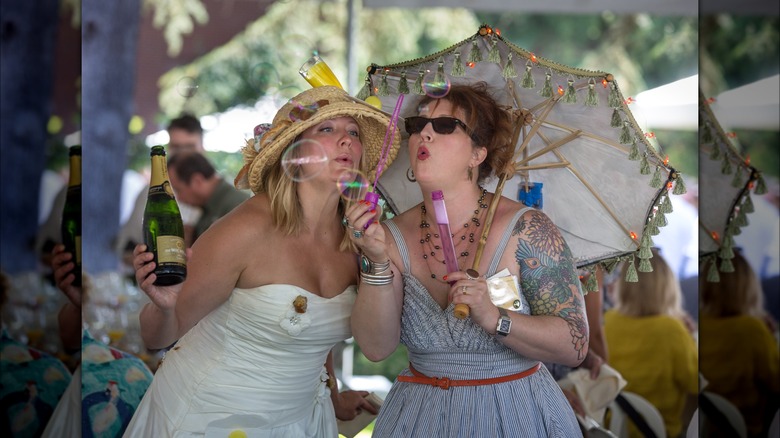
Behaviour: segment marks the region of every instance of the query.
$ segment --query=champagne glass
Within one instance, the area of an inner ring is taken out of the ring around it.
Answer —
[[[325,85],[336,86],[343,89],[343,87],[340,83],[335,75],[327,64],[315,53],[300,67],[299,72],[308,83],[314,87],[324,86]]]

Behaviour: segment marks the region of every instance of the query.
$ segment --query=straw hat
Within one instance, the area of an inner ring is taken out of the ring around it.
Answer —
[[[293,142],[296,137],[310,127],[323,121],[343,116],[350,116],[358,123],[363,150],[363,157],[369,181],[374,181],[381,155],[390,116],[358,99],[353,98],[340,88],[332,86],[322,86],[307,90],[294,97],[278,111],[271,125],[259,125],[255,130],[255,138],[248,140],[246,146],[242,149],[245,164],[235,179],[235,186],[240,189],[250,189],[255,193],[265,192],[265,176],[273,166],[278,165],[281,154]],[[393,141],[384,164],[385,170],[396,157],[400,141],[400,134],[394,136]]]

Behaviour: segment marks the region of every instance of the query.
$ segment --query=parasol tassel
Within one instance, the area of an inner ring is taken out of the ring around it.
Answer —
[[[652,256],[651,247],[653,246],[653,242],[649,233],[644,233],[644,231],[640,241],[639,258],[651,258]]]
[[[655,217],[656,221],[655,221],[657,226],[660,227],[664,227],[668,225],[668,221],[665,214],[659,211],[656,215]]]
[[[722,259],[720,267],[720,271],[726,273],[734,272],[734,267],[732,262],[731,259]]]
[[[567,88],[563,97],[564,102],[567,103],[576,103],[577,101],[576,91],[573,85],[574,84],[574,80],[569,78]]]
[[[629,151],[628,159],[632,161],[638,161],[640,158],[640,154],[638,148],[637,142],[635,137],[632,141],[630,150]]]
[[[364,101],[370,96],[370,83],[371,82],[367,81],[366,82],[362,88],[361,88],[356,96],[356,98]]]
[[[741,208],[746,213],[752,213],[755,211],[753,203],[749,192],[748,191],[743,202]]]
[[[517,74],[514,65],[512,61],[513,56],[511,52],[508,52],[506,64],[502,72],[502,77],[507,78],[513,78],[517,77]]]
[[[387,70],[385,70],[385,71],[381,78],[379,86],[377,90],[377,95],[380,96],[387,96],[389,95],[387,79]]]
[[[400,77],[398,86],[398,90],[399,94],[409,94],[409,89],[406,70],[404,69],[401,74]]]
[[[738,166],[731,182],[732,187],[739,188],[743,186],[742,170],[742,166]]]
[[[468,58],[468,63],[476,63],[482,61],[482,55],[479,49],[478,44],[476,37],[472,40],[472,44]]]
[[[733,246],[728,244],[724,242],[721,246],[718,251],[718,256],[722,259],[731,259],[734,257]]]
[[[647,158],[648,154],[646,153],[642,155],[640,162],[640,174],[644,175],[648,175],[651,173],[650,168],[650,166]]]
[[[730,230],[732,231],[726,231],[729,232],[733,236],[740,235],[741,233],[741,228],[732,222],[732,226],[730,226]],[[731,245],[733,245],[733,240],[731,240]]]
[[[654,217],[649,224],[647,228],[647,232],[652,236],[656,236],[656,235],[660,234],[660,230],[657,224],[656,217]]]
[[[722,245],[727,245],[733,247],[734,243],[733,237],[733,233],[728,231],[724,237]]]
[[[686,193],[687,191],[682,176],[679,172],[676,172],[675,177],[675,185],[672,193],[675,195],[681,195]]]
[[[616,109],[622,106],[622,100],[618,94],[617,87],[614,81],[610,83],[610,90],[608,98],[608,105],[612,108]]]
[[[596,278],[595,267],[591,267],[589,270],[589,276],[585,286],[586,290],[586,293],[590,292],[594,292],[594,293],[598,292],[598,283]]]
[[[418,75],[413,86],[413,92],[418,95],[422,95],[425,94],[422,85],[423,77],[425,73],[426,72],[422,69],[418,70]]]
[[[721,168],[721,173],[725,175],[730,175],[733,171],[733,170],[728,154],[724,154],[723,157]]]
[[[653,272],[652,266],[649,259],[644,259],[640,258],[640,263],[638,269],[639,272],[643,272],[645,273],[649,272]]]
[[[552,96],[553,95],[551,83],[551,72],[550,74],[549,72],[545,74],[545,81],[542,90],[540,91],[540,95],[548,98]]]
[[[525,73],[521,82],[521,87],[531,89],[535,87],[535,82],[533,76],[531,72],[532,68],[532,64],[530,60],[526,64],[525,69]]]
[[[712,143],[714,139],[713,136],[711,128],[709,124],[704,123],[704,128],[702,131],[701,143],[704,144],[708,144]]]
[[[618,111],[616,107],[613,111],[610,124],[611,127],[621,127],[623,124],[622,120]]]
[[[588,94],[586,100],[585,105],[593,107],[598,106],[598,97],[595,90],[595,81],[592,77],[588,83]]]
[[[754,191],[755,194],[760,195],[767,193],[767,187],[762,174],[758,172],[758,174]]]
[[[666,194],[663,201],[661,203],[659,207],[659,211],[664,213],[665,214],[671,213],[673,211],[673,207],[672,205],[670,195]]]
[[[707,281],[710,282],[716,282],[714,283],[720,282],[720,278],[717,267],[717,262],[716,257],[709,258],[710,264],[707,275]]]
[[[631,143],[632,139],[630,133],[629,127],[629,123],[628,121],[624,121],[621,129],[621,133],[619,139],[620,144],[627,144]]]
[[[720,149],[717,144],[714,144],[711,152],[709,158],[713,160],[716,160],[720,158]]]
[[[497,41],[494,33],[491,39],[492,43],[491,44],[491,48],[488,54],[488,61],[495,63],[499,65],[501,64],[500,54],[499,50],[497,46]]]
[[[625,281],[628,282],[638,282],[638,274],[635,265],[635,258],[632,253],[630,260],[629,258],[628,267],[626,272]]]
[[[451,71],[451,76],[456,77],[462,77],[465,73],[464,65],[461,61],[461,55],[459,51],[454,54],[454,58]]]
[[[654,188],[659,189],[663,186],[663,182],[661,174],[661,166],[656,166],[653,176],[650,183],[650,186]]]
[[[735,218],[736,226],[740,227],[744,227],[750,224],[748,220],[745,212],[741,209],[739,209]]]
[[[440,57],[437,63],[437,68],[436,72],[434,76],[434,82],[435,86],[439,86],[439,85],[444,83],[444,63],[443,58]]]

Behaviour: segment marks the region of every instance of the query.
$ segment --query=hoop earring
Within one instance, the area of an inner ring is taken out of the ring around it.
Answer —
[[[473,168],[469,167],[467,170],[467,174],[469,181],[472,181],[473,179]]]
[[[406,178],[411,182],[416,182],[416,179],[413,171],[411,167],[409,167],[406,173]]]

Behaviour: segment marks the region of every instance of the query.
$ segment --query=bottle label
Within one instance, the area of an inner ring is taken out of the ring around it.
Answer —
[[[82,259],[81,250],[82,248],[81,237],[82,236],[79,235],[75,236],[75,255],[76,263],[77,265],[81,265]]]
[[[158,263],[161,264],[165,263],[186,264],[185,246],[184,241],[181,237],[175,236],[158,236],[157,241]]]
[[[162,183],[164,184],[154,186],[150,186],[148,193],[148,195],[166,195],[171,198],[175,199],[174,193],[170,184],[167,180]]]

